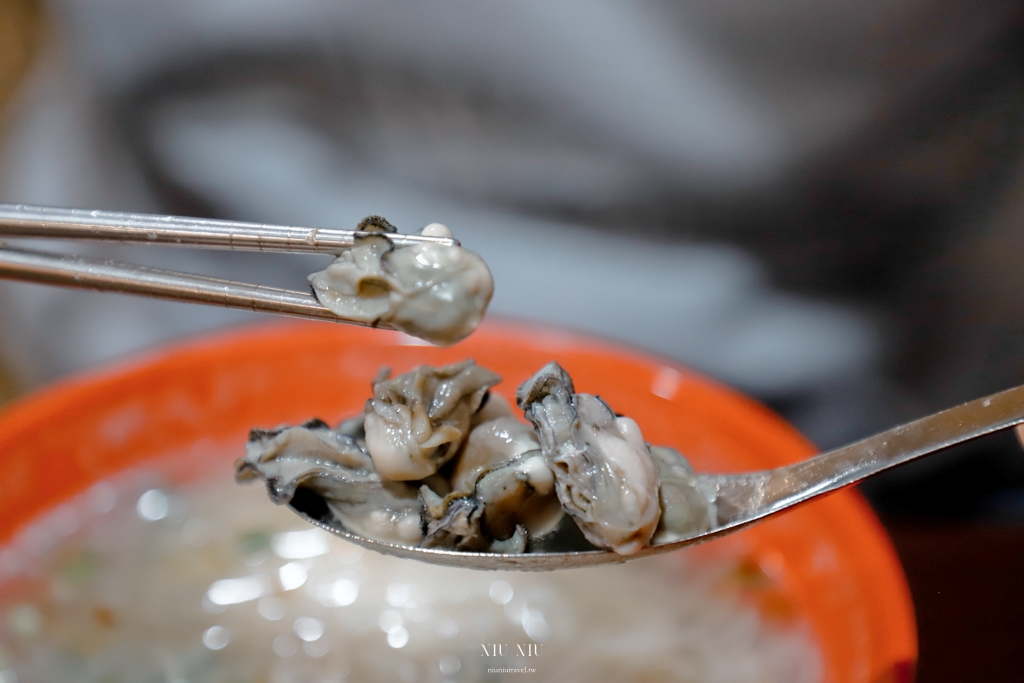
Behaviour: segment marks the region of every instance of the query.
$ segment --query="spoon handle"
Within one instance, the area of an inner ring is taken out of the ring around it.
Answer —
[[[947,448],[1024,422],[1024,386],[1020,386],[941,411],[798,463],[772,470],[741,475],[708,478],[717,493],[718,524],[730,526],[761,518],[815,497],[855,483],[888,469]]]

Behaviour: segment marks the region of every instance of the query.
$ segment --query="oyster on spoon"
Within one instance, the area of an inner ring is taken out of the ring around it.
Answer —
[[[617,415],[598,397],[575,393],[568,375],[556,364],[547,365],[521,387],[517,397],[534,430],[514,419],[508,405],[487,390],[494,377],[469,361],[440,369],[420,368],[406,375],[463,377],[465,383],[421,380],[418,385],[431,391],[420,398],[428,419],[436,405],[470,400],[469,431],[448,445],[435,470],[425,477],[400,481],[385,479],[376,469],[372,450],[366,448],[368,419],[352,418],[333,430],[321,422],[269,431],[255,429],[246,456],[236,464],[239,480],[264,479],[273,500],[284,503],[312,523],[356,543],[383,553],[439,564],[497,570],[550,570],[622,562],[711,540],[895,466],[995,431],[1024,423],[1024,386],[960,405],[786,467],[731,475],[698,473],[674,450],[645,444],[634,421]],[[409,411],[410,440],[431,429]]]

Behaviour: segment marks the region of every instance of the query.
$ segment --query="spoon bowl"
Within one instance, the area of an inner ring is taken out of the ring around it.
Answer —
[[[603,550],[563,552],[538,552],[511,554],[469,552],[393,544],[351,533],[330,513],[325,502],[311,491],[290,505],[293,510],[309,522],[347,540],[381,553],[437,564],[488,570],[546,571],[626,562],[705,542],[740,530],[765,519],[894,467],[985,435],[1024,423],[1024,385],[957,406],[891,429],[871,437],[793,464],[773,469],[735,474],[697,474],[697,487],[714,505],[716,516],[709,530],[674,537],[671,541],[649,545],[634,553],[625,555]]]

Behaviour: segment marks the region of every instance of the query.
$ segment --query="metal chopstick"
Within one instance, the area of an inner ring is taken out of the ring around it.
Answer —
[[[223,279],[105,261],[0,246],[0,278],[77,288],[139,295],[174,301],[212,305],[231,308],[390,329],[387,324],[372,325],[368,323],[339,317],[320,303],[312,293],[275,288]]]
[[[269,225],[206,219],[0,204],[0,236],[10,237],[90,240],[217,249],[310,253],[337,253],[352,246],[357,238],[371,233],[341,230]],[[342,318],[323,306],[311,292],[282,289],[211,277],[13,247],[0,242],[0,278],[85,289],[133,294],[182,302],[196,303],[389,329],[389,325]],[[388,237],[396,247],[427,243],[458,245],[457,241],[450,238],[388,233]]]
[[[352,247],[356,238],[370,234],[358,231],[271,225],[199,218],[144,214],[123,213],[4,204],[0,204],[0,236],[13,237],[106,241],[218,249],[307,253],[337,253],[344,249]],[[388,238],[398,247],[427,243],[458,245],[457,241],[451,238],[389,233]]]

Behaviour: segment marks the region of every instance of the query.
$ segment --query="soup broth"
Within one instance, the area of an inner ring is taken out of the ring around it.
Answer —
[[[300,683],[355,681],[542,681],[693,681],[809,683],[821,679],[820,658],[803,623],[764,616],[744,595],[740,558],[698,562],[681,552],[615,566],[536,574],[472,571],[433,566],[371,553],[309,526],[285,507],[268,505],[263,490],[235,486],[227,469],[187,484],[171,484],[155,470],[136,470],[97,486],[28,526],[0,554],[0,683]]]

